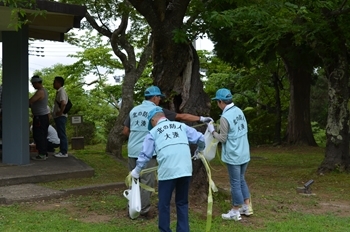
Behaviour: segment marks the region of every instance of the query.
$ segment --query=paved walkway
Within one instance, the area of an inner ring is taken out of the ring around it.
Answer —
[[[87,186],[76,188],[60,190],[55,190],[37,185],[36,183],[53,181],[74,178],[86,178],[94,176],[94,169],[89,166],[80,160],[71,155],[67,158],[57,158],[51,155],[46,161],[39,161],[31,160],[30,164],[21,166],[0,164],[0,204],[9,204],[17,202],[41,200],[60,197],[73,194],[86,194],[94,190],[105,190],[121,186],[125,183],[115,183],[100,185]]]

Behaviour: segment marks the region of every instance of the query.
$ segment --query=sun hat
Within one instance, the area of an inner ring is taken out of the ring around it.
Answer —
[[[36,75],[32,77],[31,80],[32,83],[42,82],[42,78],[40,78],[40,77]]]
[[[212,100],[230,100],[232,99],[232,95],[230,91],[231,90],[229,90],[225,88],[220,88],[222,89],[217,90],[216,95],[213,99],[212,97]]]
[[[148,119],[149,121],[148,128],[150,131],[153,127],[151,121],[154,116],[158,113],[163,113],[163,111],[161,107],[157,106],[151,110],[148,114]]]
[[[144,96],[158,96],[165,97],[161,92],[159,88],[160,87],[155,86],[152,86],[148,87],[145,91]]]

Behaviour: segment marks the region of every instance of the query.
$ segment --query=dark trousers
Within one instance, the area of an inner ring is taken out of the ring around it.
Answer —
[[[158,201],[159,214],[158,227],[161,232],[171,232],[170,225],[170,203],[173,192],[175,188],[175,199],[177,218],[177,223],[176,232],[189,232],[188,206],[188,198],[190,181],[191,177],[180,177],[182,178],[170,179],[171,180],[158,181],[158,191],[159,203]]]
[[[48,113],[47,115],[33,116],[33,138],[35,142],[37,150],[40,155],[46,155],[47,153],[47,138],[49,123],[49,118]]]
[[[47,140],[47,151],[50,152],[54,152],[55,150],[56,147],[57,149],[60,145],[61,144],[56,144],[51,142]]]

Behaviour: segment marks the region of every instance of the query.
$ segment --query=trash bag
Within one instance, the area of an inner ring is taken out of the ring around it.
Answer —
[[[203,152],[203,156],[205,157],[208,162],[212,160],[215,156],[217,147],[219,141],[213,137],[213,136],[207,129],[205,132],[204,137],[206,146]]]
[[[123,193],[124,197],[128,199],[129,215],[131,219],[135,219],[140,215],[141,209],[141,199],[140,190],[139,179],[132,178],[132,182],[131,189],[125,190]]]

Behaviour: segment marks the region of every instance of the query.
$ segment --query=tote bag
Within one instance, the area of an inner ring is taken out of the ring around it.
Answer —
[[[132,178],[132,182],[131,189],[126,190],[123,192],[124,198],[125,196],[128,200],[129,211],[129,215],[131,219],[135,219],[140,215],[141,207],[141,199],[140,192],[139,179],[136,179]]]

